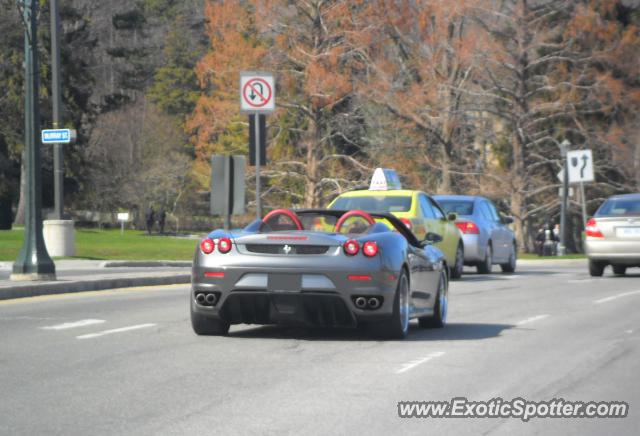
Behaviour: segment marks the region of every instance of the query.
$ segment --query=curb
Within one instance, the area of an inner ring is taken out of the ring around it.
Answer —
[[[37,296],[94,291],[132,287],[165,285],[178,284],[188,284],[191,280],[191,274],[176,274],[178,275],[143,277],[113,278],[92,280],[62,281],[38,283],[31,283],[23,285],[18,285],[2,289],[0,287],[0,300],[4,300]]]
[[[192,261],[105,261],[98,266],[101,268],[128,267],[192,267]]]

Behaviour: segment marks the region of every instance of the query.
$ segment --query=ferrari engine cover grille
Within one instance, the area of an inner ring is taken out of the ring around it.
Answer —
[[[311,255],[324,254],[329,250],[329,246],[321,245],[299,245],[277,244],[246,244],[245,246],[247,251],[255,253],[266,254],[277,254],[290,255],[294,254],[305,255]]]

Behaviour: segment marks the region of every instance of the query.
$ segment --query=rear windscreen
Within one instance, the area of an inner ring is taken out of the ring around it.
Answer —
[[[473,215],[473,201],[449,200],[437,200],[438,203],[445,212],[446,213],[455,213],[459,215]]]
[[[408,212],[411,208],[412,196],[368,196],[366,197],[346,197],[338,198],[330,209],[339,210],[362,210],[368,212],[377,213]]]
[[[640,216],[640,199],[609,199],[599,208],[595,215],[596,216]]]

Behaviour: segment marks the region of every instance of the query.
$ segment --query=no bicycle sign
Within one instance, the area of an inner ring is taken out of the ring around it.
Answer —
[[[240,89],[241,111],[245,113],[260,113],[265,114],[273,112],[275,108],[275,87],[274,78],[271,73],[261,72],[241,72],[240,77]]]

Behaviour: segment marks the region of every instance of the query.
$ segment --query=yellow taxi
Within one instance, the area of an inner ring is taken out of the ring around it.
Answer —
[[[329,209],[342,210],[361,210],[374,213],[391,213],[400,219],[421,241],[425,239],[428,232],[436,233],[442,237],[442,241],[435,244],[444,254],[453,279],[461,276],[464,263],[464,246],[460,231],[455,224],[456,214],[446,215],[437,203],[427,194],[421,191],[402,189],[398,176],[393,170],[378,168],[374,173],[369,190],[352,191],[341,194],[330,203]]]

